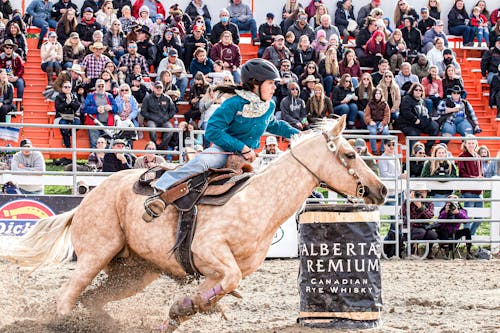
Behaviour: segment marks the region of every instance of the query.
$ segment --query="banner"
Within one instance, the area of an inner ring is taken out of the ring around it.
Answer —
[[[298,253],[297,249],[298,245],[298,237],[296,219],[295,214],[287,219],[280,227],[274,236],[272,242],[272,244],[267,254],[266,258],[293,258],[297,257]]]
[[[0,139],[4,139],[3,140],[16,142],[18,141],[20,129],[18,128],[1,126],[0,129]]]

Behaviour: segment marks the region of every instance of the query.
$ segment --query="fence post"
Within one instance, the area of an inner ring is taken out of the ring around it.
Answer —
[[[490,231],[491,251],[494,255],[500,252],[500,222],[490,222]],[[500,216],[500,201],[491,200],[491,217],[494,219]],[[496,199],[500,197],[500,191],[498,187],[494,181],[491,192],[491,199]]]

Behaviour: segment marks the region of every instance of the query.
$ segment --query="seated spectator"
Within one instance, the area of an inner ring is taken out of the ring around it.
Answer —
[[[411,73],[417,75],[418,79],[420,83],[429,73],[429,69],[430,65],[425,55],[420,53],[419,53],[416,58],[414,63],[411,66]]]
[[[119,87],[118,82],[113,79],[113,76],[111,72],[106,69],[101,73],[100,77],[105,83],[105,92],[109,93],[114,97],[118,96],[119,92]]]
[[[422,170],[426,161],[422,160],[411,160],[409,164],[409,174],[407,171],[406,163],[403,163],[403,173],[408,177],[408,173],[411,178],[416,178],[421,177]],[[411,149],[410,156],[411,157],[425,158],[427,156],[425,153],[425,144],[419,141],[416,141]],[[435,145],[433,148],[437,146]]]
[[[306,69],[306,65],[311,62],[315,62],[316,57],[314,49],[311,47],[310,42],[307,36],[302,36],[299,41],[297,48],[294,52],[294,66],[292,71],[298,76],[302,75]]]
[[[1,102],[0,107],[0,123],[6,122],[6,116],[9,112],[17,110],[13,102],[13,86],[9,81],[5,67],[0,70],[0,98]]]
[[[183,49],[181,45],[177,41],[174,37],[173,30],[169,28],[167,28],[164,33],[163,37],[157,46],[157,56],[155,65],[157,69],[159,63],[166,57],[168,57],[168,53],[172,48],[178,51],[176,53],[183,55]]]
[[[57,23],[58,22],[51,18],[52,2],[46,2],[43,0],[35,0],[30,2],[30,3],[26,9],[27,14],[31,15],[32,19],[32,24],[40,29],[40,33],[37,48],[40,48],[43,42],[43,40],[49,29],[49,28],[56,28]]]
[[[338,83],[339,77],[339,66],[337,58],[337,52],[335,48],[329,48],[326,52],[325,57],[319,62],[319,66],[318,71],[321,76],[325,90],[325,95],[330,97],[333,89],[334,84]]]
[[[39,151],[23,150],[15,153],[11,161],[11,171],[22,171],[27,173],[25,174],[30,174],[31,171],[45,172],[45,162],[42,153]],[[22,194],[37,195],[43,195],[44,191],[43,185],[35,185],[19,184],[18,188]],[[33,145],[30,139],[23,139],[20,143],[20,147],[25,148],[33,148]]]
[[[278,25],[274,23],[274,13],[266,13],[266,22],[260,25],[258,31],[260,41],[260,45],[258,51],[258,57],[262,57],[263,54],[266,48],[270,47],[275,41],[275,37],[280,36],[284,39],[281,29]]]
[[[126,34],[130,33],[132,31],[132,27],[137,24],[136,23],[136,19],[135,17],[131,15],[131,10],[130,6],[126,5],[126,6],[121,7],[121,15],[119,18],[119,20],[121,24],[122,31]]]
[[[299,12],[297,19],[297,20],[293,25],[289,27],[288,31],[294,32],[293,33],[295,37],[294,43],[298,43],[301,36],[307,36],[310,43],[314,38],[314,30],[308,25],[307,18],[307,14],[304,12]]]
[[[130,41],[127,47],[128,52],[123,54],[119,59],[118,66],[117,64],[119,70],[127,75],[131,75],[133,73],[133,69],[135,65],[140,65],[140,74],[147,75],[149,72],[148,64],[145,57],[138,53],[138,46],[134,41]]]
[[[64,70],[72,67],[76,63],[81,63],[86,55],[86,51],[83,45],[80,40],[77,32],[72,32],[69,37],[64,44],[62,49],[63,53],[63,62],[62,69]]]
[[[423,37],[425,33],[430,30],[435,26],[436,26],[436,21],[433,17],[429,16],[429,11],[427,7],[422,7],[420,11],[421,19],[418,23],[417,27]]]
[[[91,148],[95,148],[98,137],[104,134],[104,131],[97,129],[93,129],[96,125],[95,120],[106,126],[114,126],[114,115],[118,113],[118,109],[115,100],[111,94],[105,92],[105,82],[101,79],[96,79],[95,92],[91,93],[87,95],[83,109],[85,116],[85,125],[93,126],[89,130],[89,139]]]
[[[111,23],[111,27],[107,31],[103,38],[103,44],[107,47],[108,53],[112,61],[117,65],[122,56],[125,54],[127,47],[126,35],[122,30],[121,22],[117,19],[116,19]]]
[[[212,45],[218,43],[221,39],[223,32],[227,31],[231,32],[233,39],[234,44],[239,45],[239,30],[238,26],[234,23],[230,21],[230,13],[226,8],[222,8],[219,13],[220,22],[214,25],[212,31],[211,40]]]
[[[300,98],[305,101],[310,100],[308,99],[314,95],[314,90],[315,84],[319,83],[319,79],[316,78],[312,75],[305,78],[302,82],[302,86],[303,88],[301,89]]]
[[[402,30],[406,25],[405,18],[411,18],[411,24],[416,27],[416,23],[419,19],[419,16],[414,8],[409,5],[407,0],[399,0],[397,5],[394,11],[394,23],[395,27]]]
[[[193,78],[194,83],[190,90],[189,95],[189,102],[192,108],[184,114],[185,120],[189,123],[194,120],[200,120],[201,114],[199,106],[199,101],[207,91],[208,85],[203,74],[201,73],[196,73]]]
[[[293,53],[297,49],[298,43],[295,42],[295,36],[293,32],[289,31],[285,34],[285,46]]]
[[[138,157],[135,162],[133,168],[145,168],[150,169],[160,165],[166,163],[165,159],[159,155],[157,155],[153,153],[147,153],[142,156]],[[157,150],[156,144],[154,142],[150,141],[146,143],[145,150]]]
[[[493,76],[493,77],[492,81],[490,85],[489,100],[489,104],[490,108],[494,107],[495,105],[497,108],[497,114],[496,119],[500,118],[500,108],[497,106],[500,105],[500,74],[498,73]]]
[[[336,50],[337,55],[337,59],[338,61],[342,60],[344,51],[343,45],[341,44],[340,43],[339,39],[336,35],[332,34],[329,39],[328,44],[328,49],[330,49],[332,48]]]
[[[355,37],[359,31],[354,14],[354,7],[351,0],[337,1],[337,8],[335,12],[335,24],[343,37],[343,43],[347,44],[349,36]]]
[[[443,89],[442,80],[438,75],[437,66],[433,65],[429,67],[429,74],[422,80],[422,84],[424,88],[424,92],[426,97],[425,100],[426,106],[429,111],[431,115],[434,115],[438,105],[444,97],[444,93]]]
[[[390,71],[389,67],[389,63],[387,59],[381,59],[378,64],[377,67],[377,71],[372,72],[371,75],[372,81],[374,86],[376,86],[382,81],[384,76],[386,72]]]
[[[431,228],[431,221],[434,216],[434,206],[433,202],[426,202],[418,201],[418,199],[426,199],[428,192],[425,183],[414,183],[413,188],[410,192],[409,199],[416,199],[410,203],[410,214],[409,218],[412,220],[418,219],[419,220],[427,220],[430,222],[410,222],[410,231],[409,236],[412,242],[420,240],[437,240],[437,232]],[[407,203],[405,199],[401,210],[404,226],[407,222]],[[429,242],[429,251],[426,258],[429,259],[433,259],[434,257],[432,250],[433,244]]]
[[[439,158],[442,160],[429,160],[424,162],[421,171],[420,177],[443,178],[453,178],[458,177],[458,169],[453,161],[450,159],[449,152],[446,145],[442,144],[437,144],[432,148],[431,157],[434,158]],[[434,189],[430,192],[430,197],[437,199],[447,198],[454,191],[450,190]],[[442,207],[446,204],[444,201],[435,200],[434,203],[435,207]],[[418,157],[424,157],[426,156],[421,156],[415,155]],[[423,151],[423,147],[421,151]]]
[[[66,14],[69,9],[73,10],[75,15],[78,16],[78,12],[79,12],[77,5],[70,0],[60,0],[52,6],[51,17],[56,21],[58,22],[64,14]],[[61,36],[59,34],[59,40],[61,40]],[[63,44],[63,42],[60,43]]]
[[[413,83],[411,86],[407,94],[402,99],[400,107],[400,113],[397,122],[397,127],[407,136],[418,136],[424,133],[430,136],[437,136],[439,130],[439,126],[429,115],[428,109],[425,107],[423,87],[420,83]],[[436,141],[431,139],[426,141],[426,152],[430,152],[433,145]],[[410,145],[414,145],[414,140],[410,140]]]
[[[193,74],[200,72],[208,78],[208,74],[214,71],[214,64],[213,60],[207,57],[207,51],[203,48],[199,47],[201,48],[197,48],[193,55],[193,59],[190,65],[190,73]]]
[[[429,15],[435,19],[438,20],[442,19],[441,18],[441,13],[440,0],[428,0],[427,5],[427,6],[429,9]]]
[[[469,25],[475,28],[475,33],[474,38],[477,37],[478,41],[478,47],[482,47],[483,37],[486,45],[487,45],[489,40],[489,32],[488,21],[485,15],[481,14],[481,9],[477,6],[475,6],[472,11],[471,17]]]
[[[113,21],[118,20],[113,7],[113,3],[112,0],[105,0],[102,5],[100,9],[95,14],[96,20],[104,29],[104,31],[107,31],[111,29],[113,22]]]
[[[437,63],[438,68],[438,72],[441,77],[444,77],[444,71],[446,70],[447,66],[451,64],[455,67],[455,71],[457,75],[461,75],[461,68],[458,62],[457,62],[453,53],[450,49],[446,49],[444,50],[443,51],[443,61]]]
[[[240,70],[241,62],[241,53],[238,45],[234,44],[231,33],[232,32],[226,31],[222,33],[222,39],[212,47],[210,53],[210,58],[215,61],[218,60],[222,60],[224,65],[224,69],[232,73],[232,75],[236,84],[240,84],[241,82]],[[182,95],[182,88],[181,93]]]
[[[360,61],[362,66],[371,66],[371,59],[366,57],[365,46],[372,35],[377,29],[377,23],[375,19],[369,16],[366,19],[366,23],[363,28],[362,27],[356,37],[355,44],[355,54]]]
[[[142,79],[142,75],[138,74],[138,75],[131,76],[127,78],[127,84],[128,82],[131,88],[132,95],[136,100],[138,104],[142,104],[143,100],[146,96],[148,94],[149,90],[145,85]]]
[[[279,149],[278,144],[276,137],[271,135],[266,137],[265,145],[262,151],[260,152],[258,157],[252,164],[256,171],[261,172],[273,161],[280,155],[282,154],[282,151]]]
[[[187,36],[184,41],[184,46],[185,50],[184,55],[184,64],[191,64],[192,58],[193,60],[195,50],[199,49],[199,48],[203,49],[208,52],[210,44],[208,40],[203,36],[203,27],[195,25],[193,29],[193,33],[188,35]],[[196,72],[191,72],[192,75],[196,74]]]
[[[443,62],[444,57],[443,56],[443,51],[445,50],[444,41],[441,37],[437,37],[434,42],[434,44],[432,48],[428,51],[426,56],[430,66],[434,65],[437,67],[438,64]],[[439,70],[438,73],[439,75]]]
[[[388,125],[390,121],[390,110],[388,104],[383,98],[382,90],[379,88],[374,88],[369,101],[364,110],[364,122],[371,136],[372,135],[389,135],[389,129]],[[376,155],[381,155],[384,151],[383,144],[379,151],[377,148],[377,139],[370,139],[371,152]]]
[[[314,76],[317,79],[319,79],[319,83],[322,83],[322,77],[319,72],[319,70],[317,65],[314,61],[310,61],[305,64],[304,71],[299,77],[298,83],[299,82],[300,83],[301,82],[310,75]]]
[[[176,114],[176,108],[171,98],[163,93],[164,86],[161,81],[154,82],[153,92],[144,98],[141,108],[141,114],[144,119],[146,127],[155,128],[171,128],[173,127],[169,120]],[[161,143],[158,147],[162,150],[167,150],[168,144],[172,138],[174,132],[163,132]],[[150,140],[156,143],[157,137],[156,131],[149,131]]]
[[[48,85],[51,86],[53,82],[53,75],[58,76],[62,68],[61,63],[63,59],[63,55],[62,46],[57,40],[57,34],[54,32],[50,32],[48,36],[48,41],[43,44],[40,49],[41,59],[41,67],[43,71],[47,73]]]
[[[79,114],[80,106],[81,105],[76,94],[72,92],[72,86],[70,81],[65,81],[62,85],[62,91],[57,96],[55,100],[55,108],[56,114],[54,123],[61,125],[65,124],[76,125],[81,125]],[[71,137],[72,129],[62,128],[61,127],[60,131],[63,138],[63,143],[66,148],[71,148]]]
[[[488,84],[490,84],[494,75],[498,72],[498,68],[500,64],[500,35],[495,42],[495,47],[483,53],[481,61],[481,72],[484,80],[487,78]]]
[[[282,99],[279,109],[281,113],[281,118],[292,126],[300,130],[305,130],[309,129],[309,123],[307,117],[307,112],[305,102],[300,98],[299,94],[300,90],[299,85],[295,82],[291,82],[288,84],[289,90],[289,95]]]
[[[176,3],[169,7],[169,16],[165,20],[166,25],[179,30],[179,34],[180,40],[184,40],[188,31],[192,24],[191,18],[181,10],[180,5]],[[151,17],[154,18],[154,16]]]
[[[462,98],[466,98],[466,93],[464,89],[464,84],[462,78],[456,75],[455,68],[452,64],[451,64],[447,66],[443,76],[442,84],[443,86],[443,90],[447,97],[448,95],[449,97],[450,92],[453,87],[458,86],[461,88],[462,92]]]
[[[26,39],[19,26],[17,23],[12,23],[9,27],[9,31],[5,31],[5,34],[4,34],[2,39],[5,40],[9,39],[13,41],[13,43],[18,46],[15,50],[16,53],[23,58],[24,61],[26,61],[28,49]]]
[[[358,86],[359,82],[359,79],[362,75],[361,67],[360,63],[356,58],[355,52],[350,49],[345,51],[344,56],[342,60],[339,64],[339,75],[343,76],[345,74],[349,74],[352,80],[352,85],[354,88]]]
[[[7,23],[3,23],[5,24],[5,30],[3,31],[9,31],[10,29],[10,25],[14,23],[18,24],[23,34],[27,34],[27,29],[26,24],[23,19],[23,14],[20,9],[15,8],[12,12],[12,15],[10,19]],[[3,22],[7,19],[8,19],[9,15],[4,15],[2,21]]]
[[[160,80],[162,83],[164,87],[163,93],[170,97],[174,103],[178,100],[180,96],[180,92],[178,87],[177,86],[173,81],[173,74],[168,70],[166,70],[160,73]]]
[[[307,100],[306,105],[307,118],[309,124],[313,124],[317,122],[323,118],[328,116],[333,115],[333,108],[332,103],[329,97],[325,96],[324,91],[322,84],[318,83],[314,87],[314,94]]]
[[[395,82],[393,73],[387,70],[382,79],[377,87],[381,89],[384,99],[388,103],[390,110],[391,114],[391,118],[390,123],[392,124],[399,116],[399,110],[400,106],[401,98],[399,87]]]
[[[363,113],[369,101],[372,97],[372,93],[374,88],[375,88],[371,79],[371,75],[368,73],[364,73],[361,78],[361,82],[357,88],[356,86],[355,92],[357,99],[356,103],[359,111],[358,112],[362,123],[361,127],[364,128],[364,122],[362,121],[364,117]]]
[[[129,85],[125,83],[119,86],[119,90],[120,88],[119,94],[115,99],[118,110],[118,116],[121,121],[131,121],[137,128],[138,122],[137,118],[139,114],[139,105],[137,101],[133,95]]]
[[[313,30],[321,26],[321,17],[324,15],[329,15],[327,7],[323,4],[317,1],[315,2],[319,4],[316,8],[315,14],[311,16],[309,16],[309,24]]]
[[[150,32],[147,26],[143,26],[138,30],[136,30],[137,36],[137,42],[136,40],[137,48],[137,53],[145,57],[148,67],[152,66],[155,64],[157,57],[156,52],[157,50],[155,45],[150,40],[151,36]]]
[[[128,153],[120,152],[109,152],[104,154],[102,172],[115,172],[123,170],[132,169],[134,164],[134,160],[132,156]],[[124,150],[127,144],[126,140],[118,139],[114,139],[112,145],[112,150]]]
[[[24,64],[20,56],[14,52],[17,47],[12,41],[7,39],[0,46],[0,50],[3,51],[0,55],[0,68],[5,68],[7,71],[8,81],[16,88],[17,92],[17,98],[23,98],[25,85],[23,78],[24,72]]]
[[[466,246],[467,252],[466,259],[473,259],[471,251],[471,234],[470,229],[464,228],[460,230],[460,223],[439,223],[437,231],[439,240],[448,240],[450,239],[457,240],[463,237],[467,240]],[[459,220],[467,221],[469,219],[466,208],[465,210],[458,201],[458,197],[455,195],[449,195],[448,198],[457,200],[448,202],[446,204],[440,211],[438,219]],[[453,242],[452,244],[441,244],[445,249],[445,259],[451,259],[456,246]],[[451,256],[449,255],[451,250]]]
[[[477,28],[468,25],[470,19],[465,8],[463,0],[456,0],[453,6],[448,14],[448,29],[449,33],[455,35],[459,36],[463,36],[463,46],[473,46],[473,41],[475,37],[476,31]]]
[[[266,47],[262,54],[262,58],[268,60],[272,63],[278,68],[284,59],[291,60],[294,54],[285,46],[285,38],[281,35],[274,36],[274,40],[270,46]]]
[[[219,91],[214,91],[214,86],[209,86],[206,92],[201,99],[199,103],[200,111],[201,115],[200,122],[200,129],[205,130],[209,119],[215,111],[225,99]],[[208,146],[209,142],[205,142],[205,138],[204,137],[204,145]]]
[[[401,65],[401,66],[399,74],[395,76],[395,81],[398,85],[402,96],[405,96],[410,88],[413,84],[414,83],[418,83],[420,82],[417,76],[416,75],[411,73],[411,67],[410,63],[406,62]]]
[[[104,0],[85,0],[81,8],[81,13],[82,17],[84,16],[84,12],[87,7],[92,9],[93,13],[96,13],[100,8],[101,7]]]
[[[173,49],[169,49],[168,57],[161,61],[156,72],[160,74],[166,70],[168,70],[173,76],[174,82],[178,88],[180,93],[179,100],[183,100],[186,89],[187,91],[188,82],[187,73],[184,64],[182,60],[178,58],[177,50]]]
[[[316,56],[316,61],[318,61],[324,58],[326,50],[327,50],[328,46],[328,41],[326,38],[326,34],[324,30],[321,29],[316,32],[316,39],[312,41],[311,46],[313,49]]]
[[[377,29],[372,35],[365,46],[365,60],[368,67],[372,67],[376,70],[379,62],[386,56],[386,45],[385,36],[383,32]]]
[[[379,174],[379,170],[375,160],[372,155],[368,151],[365,140],[361,138],[358,138],[354,140],[353,146],[356,151],[362,158],[369,168],[377,175]]]
[[[292,19],[289,19],[292,15],[300,10],[303,10],[303,5],[296,0],[287,0],[283,6],[282,11],[282,20],[280,24],[280,29],[281,27],[282,32],[286,32],[288,29],[289,25],[284,24]]]
[[[287,96],[289,95],[289,84],[293,82],[297,83],[300,87],[299,81],[296,75],[290,70],[291,64],[290,60],[286,59],[283,59],[280,66],[278,67],[279,69],[281,79],[276,82],[276,89],[274,95],[276,99],[276,105],[280,105],[281,101]]]
[[[90,46],[90,50],[92,54],[87,55],[83,60],[81,65],[85,72],[83,75],[84,83],[91,87],[95,84],[96,80],[100,77],[100,75],[104,69],[106,64],[111,61],[108,57],[103,54],[105,47],[101,42],[97,42]]]
[[[212,32],[211,20],[211,16],[207,6],[205,2],[202,0],[192,0],[188,5],[185,10],[185,14],[189,16],[192,21],[195,21],[196,17],[200,16],[201,15],[204,21],[204,22],[206,29],[206,33],[209,34]]]
[[[447,137],[452,136],[458,133],[463,136],[470,135],[474,133],[480,133],[481,131],[479,126],[478,119],[472,107],[468,101],[461,98],[462,91],[459,86],[454,86],[451,91],[451,96],[441,101],[438,107],[439,114],[441,115],[440,120],[442,123],[441,131],[443,136]]]
[[[151,17],[153,17],[157,14],[152,13],[152,16],[148,6],[142,5],[139,10],[139,14],[136,18],[136,21],[140,27],[146,27],[149,31],[152,27],[153,21],[152,23]]]
[[[166,29],[167,28],[165,23],[164,22],[164,18],[161,14],[157,14],[153,19],[153,22],[151,30],[151,38],[154,44],[156,45],[161,39]]]
[[[60,93],[63,91],[62,88],[64,82],[69,81],[72,87],[71,90],[72,92],[77,93],[77,90],[82,87],[82,83],[83,83],[81,75],[84,74],[79,64],[74,64],[73,66],[61,72],[54,82],[53,87],[54,91]]]
[[[91,169],[92,171],[97,172],[102,172],[103,160],[105,153],[103,152],[91,152],[88,157],[87,160],[87,164]],[[106,149],[107,145],[107,140],[103,137],[102,136],[97,139],[96,143],[97,149]]]
[[[395,29],[388,41],[386,50],[386,54],[389,58],[391,70],[394,73],[398,73],[402,64],[407,61],[407,49],[406,44],[402,36],[401,30]]]
[[[477,150],[478,155],[483,159],[482,162],[483,174],[485,178],[490,178],[497,175],[498,171],[498,165],[497,161],[488,159],[492,156],[490,156],[490,152],[487,146],[483,145],[484,146],[480,146]]]
[[[356,119],[358,116],[358,110],[356,102],[358,97],[356,96],[351,77],[349,74],[343,74],[340,80],[338,85],[333,89],[332,96],[333,113],[340,116],[346,114],[348,123],[346,127],[350,129],[354,127]]]
[[[419,30],[415,26],[414,21],[412,16],[404,16],[404,26],[401,30],[403,38],[406,44],[407,50],[407,58],[410,63],[412,63],[414,58],[416,58],[421,49],[422,45],[422,36]],[[403,0],[401,1],[407,1]]]
[[[365,27],[366,17],[369,16],[372,11],[380,6],[381,0],[372,0],[366,5],[361,7],[358,13],[357,23],[360,28],[361,28]]]
[[[89,47],[93,42],[93,35],[95,31],[102,30],[102,26],[98,23],[94,17],[94,12],[92,8],[87,7],[82,11],[82,15],[81,22],[77,26],[76,31],[78,34],[82,43],[85,47]]]
[[[423,38],[422,45],[423,43],[422,49],[422,53],[427,54],[436,44],[436,39],[441,38],[443,42],[444,47],[448,48],[448,41],[446,35],[443,30],[444,30],[444,23],[440,20],[435,22],[435,25],[422,34]]]
[[[497,22],[492,28],[489,35],[489,39],[488,48],[492,48],[495,47],[496,38],[500,36],[500,24],[497,20]]]

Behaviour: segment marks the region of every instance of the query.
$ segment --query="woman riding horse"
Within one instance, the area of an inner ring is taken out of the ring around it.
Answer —
[[[252,59],[245,63],[241,70],[242,87],[233,87],[235,96],[225,101],[214,113],[208,123],[205,134],[208,141],[213,142],[212,146],[178,169],[164,173],[154,186],[160,193],[146,199],[145,204],[146,212],[142,218],[149,223],[153,218],[157,217],[165,210],[166,206],[182,196],[177,194],[175,186],[194,174],[202,173],[210,168],[222,168],[225,164],[229,153],[240,154],[250,163],[254,161],[256,157],[254,149],[259,147],[261,137],[265,131],[288,138],[300,132],[284,121],[279,121],[274,117],[275,103],[271,100],[275,90],[275,81],[280,79],[279,72],[271,62],[263,59]]]

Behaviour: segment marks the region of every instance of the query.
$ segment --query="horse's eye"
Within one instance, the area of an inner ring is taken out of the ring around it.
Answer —
[[[356,158],[356,156],[355,152],[349,152],[345,154],[346,158],[351,159],[351,160]]]

